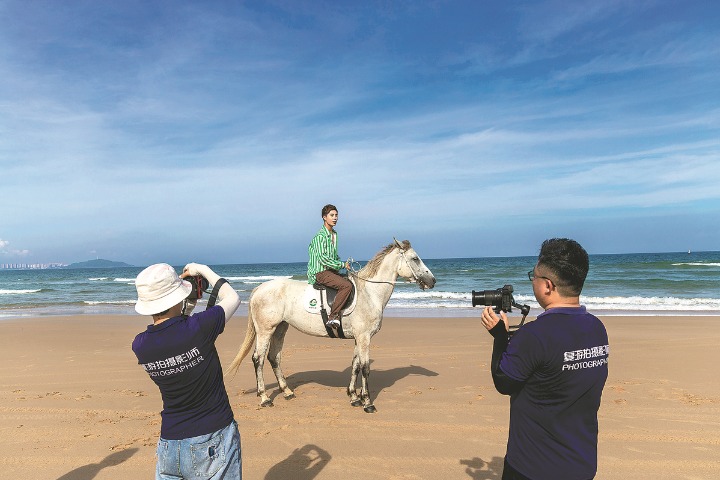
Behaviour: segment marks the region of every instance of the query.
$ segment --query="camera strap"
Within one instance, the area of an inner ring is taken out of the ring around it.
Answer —
[[[206,308],[209,308],[215,305],[218,295],[219,291],[223,284],[228,283],[226,279],[220,278],[215,284],[211,293],[208,299],[207,306]]]

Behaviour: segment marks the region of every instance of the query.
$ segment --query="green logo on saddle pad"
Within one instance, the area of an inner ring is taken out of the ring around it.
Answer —
[[[317,303],[316,299],[311,299],[309,303],[310,308],[311,307],[315,307]]]

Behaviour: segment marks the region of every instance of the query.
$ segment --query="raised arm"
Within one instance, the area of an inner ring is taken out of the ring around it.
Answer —
[[[225,313],[225,320],[227,323],[237,309],[240,304],[240,300],[239,296],[233,287],[228,283],[224,283],[220,288],[218,292],[218,299],[216,305],[222,307]],[[194,263],[190,263],[185,266],[182,277],[201,275],[213,286],[222,278],[206,265]]]

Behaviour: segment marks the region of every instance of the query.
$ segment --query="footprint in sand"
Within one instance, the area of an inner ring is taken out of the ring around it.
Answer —
[[[695,406],[700,405],[711,403],[716,403],[715,399],[702,397],[692,394],[688,393],[684,393],[681,397],[681,401],[686,404]]]
[[[137,397],[143,397],[148,395],[143,391],[137,391],[126,389],[122,389],[124,390],[114,390],[122,394]]]
[[[40,399],[50,397],[55,397],[53,398],[61,397],[62,395],[62,393],[57,391],[53,392],[49,392],[44,394],[38,395],[34,398]]]

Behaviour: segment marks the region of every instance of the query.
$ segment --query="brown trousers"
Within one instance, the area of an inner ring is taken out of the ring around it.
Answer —
[[[343,277],[333,270],[326,270],[316,274],[316,283],[338,290],[328,319],[333,319],[338,318],[340,313],[352,291],[353,285],[347,278]]]

